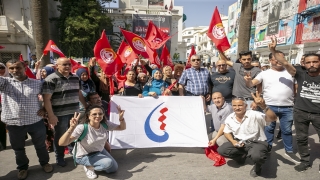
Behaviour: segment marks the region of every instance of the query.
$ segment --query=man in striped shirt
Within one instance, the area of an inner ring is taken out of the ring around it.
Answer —
[[[66,163],[64,159],[64,147],[58,145],[58,141],[68,128],[70,119],[72,118],[74,113],[79,111],[79,100],[86,108],[87,106],[86,101],[82,94],[79,90],[79,77],[71,73],[71,64],[70,60],[64,57],[57,60],[57,71],[48,76],[45,80],[43,84],[42,95],[43,93],[44,105],[46,110],[48,114],[48,119],[49,123],[55,126],[55,130],[54,145],[56,156],[57,165],[64,167]]]

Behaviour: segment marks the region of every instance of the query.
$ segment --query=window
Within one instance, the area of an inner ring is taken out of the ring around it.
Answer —
[[[12,59],[19,59],[20,54],[22,53],[20,52],[1,52],[0,55],[0,62],[6,64],[6,62]]]
[[[201,37],[199,37],[199,42],[201,42]]]
[[[266,8],[267,9],[263,9],[263,17],[268,17],[268,9]]]
[[[187,43],[190,43],[190,39],[187,39]]]
[[[320,31],[320,15],[319,17],[315,17],[313,20],[313,26],[312,31]]]
[[[286,10],[289,8],[290,8],[291,4],[290,0],[287,0],[283,2],[284,4],[283,9]]]
[[[235,11],[231,12],[230,17],[230,19],[233,19],[234,17],[234,12]]]
[[[189,31],[188,34],[191,34],[191,31]]]
[[[187,53],[187,57],[189,57],[189,53]]]
[[[2,0],[0,0],[0,15],[4,15],[4,8]]]

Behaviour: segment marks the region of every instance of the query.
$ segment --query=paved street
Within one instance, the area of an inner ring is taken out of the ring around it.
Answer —
[[[150,148],[147,149],[113,150],[112,154],[119,164],[119,169],[117,173],[113,174],[98,173],[98,179],[131,179],[135,180],[148,179],[170,180],[183,179],[197,179],[201,180],[208,179],[226,180],[231,179],[252,179],[249,174],[252,164],[251,160],[247,160],[245,165],[240,167],[232,160],[227,159],[227,164],[221,167],[213,167],[214,162],[210,160],[206,157],[202,148]],[[267,161],[263,166],[262,176],[254,179],[308,180],[320,180],[319,168],[320,160],[320,148],[319,139],[313,127],[310,127],[310,134],[309,143],[311,147],[311,160],[314,167],[303,173],[298,173],[293,169],[294,163],[288,160],[284,153],[282,140],[275,140],[273,150]],[[66,157],[68,164],[65,168],[54,166],[54,172],[47,174],[43,172],[37,161],[37,157],[33,146],[30,139],[26,141],[27,154],[30,160],[29,174],[28,179],[31,180],[57,179],[71,180],[76,179],[87,179],[82,166],[75,167],[71,156]],[[15,162],[14,153],[10,145],[7,150],[0,152],[0,180],[11,180],[16,179],[17,172]],[[55,163],[54,153],[50,153],[51,163]],[[296,152],[296,142],[294,146]]]

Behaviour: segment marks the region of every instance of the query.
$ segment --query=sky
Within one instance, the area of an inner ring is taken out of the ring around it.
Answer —
[[[174,6],[183,6],[183,10],[187,17],[187,20],[183,23],[185,23],[185,27],[204,26],[209,26],[215,6],[217,6],[220,13],[224,15],[228,15],[228,7],[234,3],[238,1],[236,0],[174,0]]]

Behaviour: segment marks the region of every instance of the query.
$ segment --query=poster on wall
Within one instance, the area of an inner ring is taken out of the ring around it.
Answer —
[[[268,26],[267,29],[267,36],[273,35],[278,33],[279,27],[280,9],[281,11],[282,6],[282,2],[276,1],[270,1],[269,10]]]
[[[172,20],[172,16],[158,15],[152,15],[138,14],[134,14],[132,15],[133,21],[132,27],[133,29],[133,33],[137,34],[142,37],[145,37],[146,35],[147,30],[149,21],[151,21],[161,30],[169,35],[171,35],[171,28]],[[170,51],[171,45],[171,39],[169,39],[166,43],[166,45],[169,51]]]
[[[275,22],[269,23],[267,26],[267,36],[269,36],[273,35],[278,34],[279,26],[279,21],[277,21]]]
[[[121,0],[110,0],[112,1],[104,2],[103,5],[106,9],[107,8],[119,8],[119,1]]]
[[[130,6],[136,5],[137,6],[148,6],[148,0],[130,0]]]

